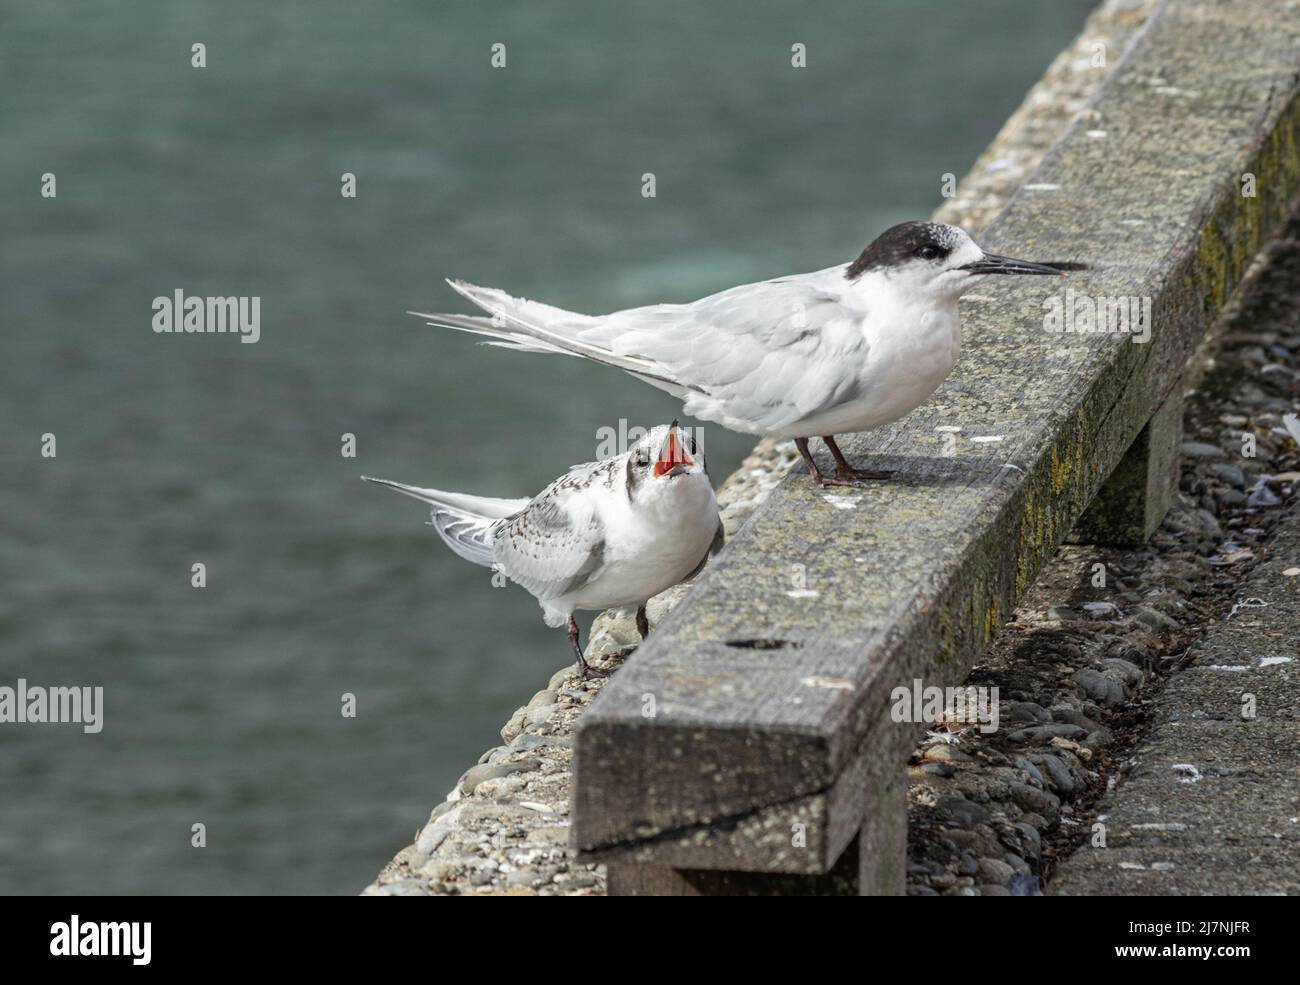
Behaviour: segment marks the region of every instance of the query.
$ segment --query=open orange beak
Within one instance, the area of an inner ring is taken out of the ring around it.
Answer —
[[[660,455],[653,468],[653,477],[658,478],[668,475],[678,475],[694,463],[677,437],[678,431],[675,421],[670,429],[666,440],[661,450]]]

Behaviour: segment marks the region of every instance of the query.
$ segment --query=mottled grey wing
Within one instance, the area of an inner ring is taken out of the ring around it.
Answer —
[[[839,297],[820,286],[826,272],[740,286],[686,305],[658,305],[618,312],[577,333],[580,338],[598,342],[623,355],[649,359],[661,367],[663,374],[712,399],[725,402],[727,416],[748,420],[764,430],[774,430],[855,397],[856,373],[843,372],[846,365],[866,359],[866,341],[855,325],[857,316],[845,309]]]
[[[494,531],[494,554],[499,570],[539,599],[557,598],[582,587],[603,564],[605,540],[603,526],[595,514],[572,511],[564,507],[589,478],[580,468],[555,481],[518,513],[499,522]]]

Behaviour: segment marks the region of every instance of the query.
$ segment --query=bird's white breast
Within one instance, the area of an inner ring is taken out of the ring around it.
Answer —
[[[599,609],[636,605],[682,581],[693,571],[711,547],[719,523],[717,503],[707,476],[702,472],[651,481],[669,483],[657,497],[632,501],[620,490],[618,495],[603,498],[598,507],[605,525],[604,567],[586,584],[566,599],[577,609]]]
[[[896,421],[926,401],[953,370],[960,355],[960,324],[955,297],[945,304],[922,303],[881,292],[858,325],[867,343],[866,357],[860,366],[844,368],[857,373],[856,396],[837,406],[809,416],[784,429],[782,437],[807,437],[869,430]]]

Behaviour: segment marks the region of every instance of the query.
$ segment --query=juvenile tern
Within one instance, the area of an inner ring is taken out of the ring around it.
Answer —
[[[723,545],[723,529],[716,500],[701,453],[692,437],[673,424],[654,428],[624,454],[575,466],[531,499],[498,499],[422,488],[370,477],[361,477],[430,504],[432,525],[450,548],[463,559],[499,571],[538,598],[547,626],[566,628],[582,677],[605,676],[605,672],[588,665],[582,653],[574,610],[636,609],[636,624],[643,640],[649,631],[644,603],[651,597],[692,576]]]

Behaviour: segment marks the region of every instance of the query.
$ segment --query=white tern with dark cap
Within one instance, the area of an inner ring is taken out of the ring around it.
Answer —
[[[538,598],[547,626],[566,627],[583,677],[604,676],[604,672],[589,666],[581,653],[574,610],[636,609],[637,626],[644,640],[649,630],[644,604],[651,597],[692,576],[723,545],[723,530],[717,503],[701,454],[693,439],[674,424],[654,428],[625,453],[600,461],[574,466],[532,499],[496,499],[423,488],[362,476],[431,505],[431,523],[448,546],[462,558],[499,571]]]
[[[889,476],[850,467],[833,436],[868,430],[896,421],[925,401],[952,371],[960,352],[959,298],[986,276],[996,274],[1061,274],[1059,268],[986,253],[959,227],[929,222],[906,222],[888,229],[852,262],[813,272],[738,286],[687,304],[658,304],[591,317],[455,280],[447,282],[490,316],[413,313],[433,324],[492,337],[492,344],[524,351],[573,355],[621,369],[683,399],[685,413],[745,433],[794,439],[812,477],[826,486]],[[806,442],[821,435],[836,461],[836,476],[824,476],[815,465]]]

